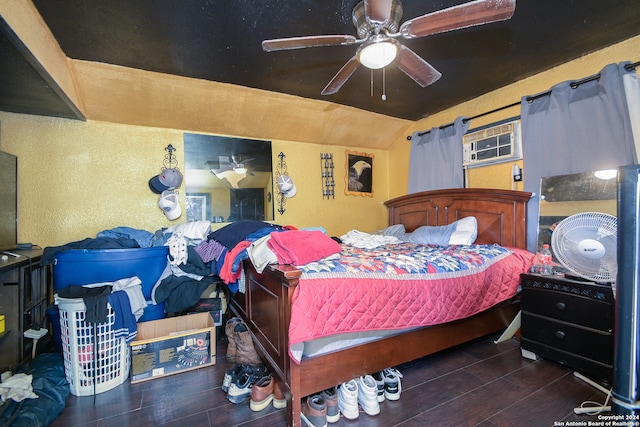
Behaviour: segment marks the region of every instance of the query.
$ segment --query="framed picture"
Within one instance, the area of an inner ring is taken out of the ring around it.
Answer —
[[[373,197],[372,176],[374,155],[371,154],[355,152],[347,150],[346,156],[345,194]]]
[[[209,211],[210,207],[209,199],[209,195],[204,193],[200,194],[196,193],[191,193],[186,195],[186,201],[187,221],[201,221],[208,220],[210,215]]]

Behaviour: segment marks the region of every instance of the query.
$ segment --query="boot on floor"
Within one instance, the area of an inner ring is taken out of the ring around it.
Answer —
[[[251,335],[244,323],[240,322],[235,325],[234,330],[234,334],[236,346],[236,356],[235,358],[237,363],[242,363],[254,365],[262,364],[262,360],[258,355],[255,349]]]
[[[242,322],[242,320],[236,317],[233,317],[226,322],[225,329],[225,333],[227,337],[228,343],[227,348],[226,359],[228,362],[235,363],[236,361],[236,355],[237,349],[234,331],[234,327],[238,324]]]

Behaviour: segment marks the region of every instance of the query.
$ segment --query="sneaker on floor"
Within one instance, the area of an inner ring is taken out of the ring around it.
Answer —
[[[240,372],[234,381],[230,385],[227,394],[227,399],[231,402],[235,404],[241,403],[251,396],[252,387],[257,381],[268,374],[266,367],[262,366],[256,366],[248,365]]]
[[[322,396],[327,406],[327,410],[326,414],[328,423],[335,423],[339,421],[340,417],[340,411],[338,405],[338,398],[336,386],[321,392],[321,396]]]
[[[378,371],[371,375],[374,379],[376,381],[377,389],[377,401],[382,403],[385,399],[385,395],[384,393],[385,389],[384,372],[382,371]]]
[[[235,381],[232,382],[228,390],[227,395],[227,399],[231,402],[235,404],[241,403],[250,397],[252,388],[254,381],[252,376],[249,371],[243,370],[238,376]]]
[[[238,363],[234,365],[234,367],[226,371],[223,378],[223,382],[221,388],[223,392],[227,393],[232,382],[247,365]]]
[[[393,368],[388,368],[383,371],[384,372],[385,390],[385,397],[389,400],[395,401],[399,399],[401,394],[401,379],[403,376],[397,369]]]
[[[317,394],[308,397],[302,406],[301,419],[306,423],[308,427],[327,427],[327,406],[321,395]]]
[[[351,380],[342,384],[337,388],[339,410],[345,418],[352,420],[357,419],[359,415],[358,402],[358,385],[355,380]]]
[[[380,413],[380,406],[377,397],[377,385],[375,379],[370,375],[360,376],[356,381],[358,386],[358,402],[360,406],[368,415],[376,415]]]

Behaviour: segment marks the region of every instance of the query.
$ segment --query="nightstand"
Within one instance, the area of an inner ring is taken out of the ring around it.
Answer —
[[[521,274],[522,293],[521,348],[543,358],[555,361],[570,367],[590,377],[612,383],[614,347],[613,333],[614,323],[614,303],[612,287],[591,282],[575,280],[554,275],[546,276],[531,274]]]

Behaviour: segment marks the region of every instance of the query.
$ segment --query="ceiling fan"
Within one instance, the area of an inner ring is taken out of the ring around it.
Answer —
[[[360,45],[355,54],[338,72],[322,91],[322,95],[336,94],[361,64],[370,69],[378,69],[386,67],[395,61],[398,68],[424,88],[441,78],[441,73],[413,51],[398,42],[397,38],[411,39],[478,25],[510,19],[515,11],[516,0],[477,0],[451,7],[410,19],[399,26],[403,13],[401,0],[363,0],[356,5],[352,13],[352,21],[357,30],[358,38],[351,35],[328,35],[306,36],[264,40],[261,45],[266,52],[313,47],[343,45]]]
[[[248,175],[252,176],[254,175],[247,167],[247,163],[255,159],[251,158],[242,160],[236,160],[236,155],[228,156],[220,155],[218,163],[219,167],[210,169],[215,176],[220,179],[226,179],[230,184],[232,188],[239,188],[239,182]],[[211,161],[206,163],[212,163]]]
[[[252,174],[248,169],[248,163],[255,159],[251,158],[242,160],[236,160],[236,156],[234,155],[230,158],[227,156],[220,155],[218,163],[220,167],[211,169],[212,172],[217,175],[228,171],[232,171],[236,173],[241,175]]]

